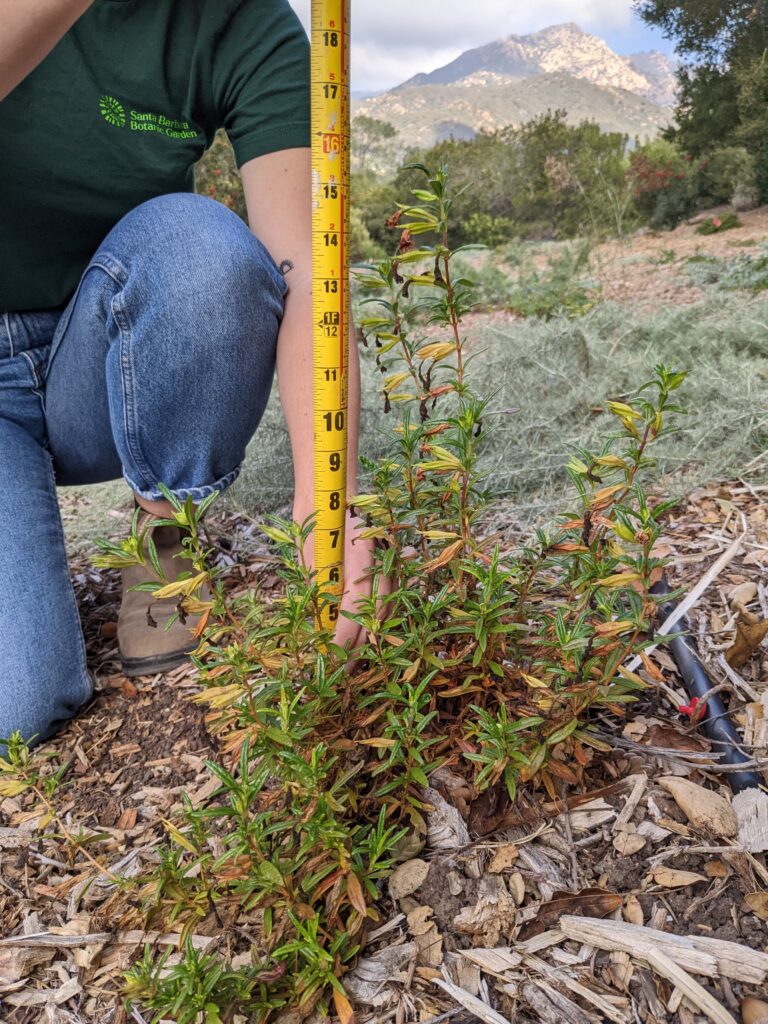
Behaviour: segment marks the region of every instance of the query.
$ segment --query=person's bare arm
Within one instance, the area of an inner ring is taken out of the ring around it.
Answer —
[[[294,513],[306,517],[314,508],[313,473],[313,421],[311,247],[311,158],[309,148],[285,150],[254,159],[244,164],[241,170],[250,227],[278,263],[288,259],[293,267],[286,275],[289,290],[278,342],[277,370],[281,401],[291,442],[295,479]],[[360,395],[359,356],[355,345],[351,345],[349,356],[349,406],[348,489],[350,495],[356,493]]]
[[[314,512],[313,421],[313,363],[311,233],[311,158],[309,149],[291,149],[257,158],[246,163],[241,169],[250,226],[278,264],[288,259],[293,266],[286,276],[289,287],[284,316],[278,338],[277,371],[281,402],[291,443],[295,482],[293,518],[301,522]],[[345,594],[341,609],[355,611],[358,597],[371,594],[371,583],[365,574],[374,561],[373,542],[355,536],[363,524],[359,519],[348,514],[344,558]],[[351,343],[349,354],[348,411],[348,498],[357,493],[358,441],[360,414],[360,366],[357,346]],[[341,616],[336,629],[336,642],[356,644],[360,636],[356,625]]]
[[[75,22],[92,4],[94,0],[0,0],[0,102],[4,99],[46,56]]]

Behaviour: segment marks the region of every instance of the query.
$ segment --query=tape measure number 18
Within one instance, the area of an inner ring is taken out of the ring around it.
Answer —
[[[349,151],[350,131],[349,36],[350,0],[312,0],[311,63],[312,134],[312,228],[313,316],[314,476],[316,523],[314,534],[316,578],[322,590],[341,596],[343,589],[343,565],[346,507],[348,395],[349,299]],[[324,603],[318,625],[332,629],[340,613],[337,603]]]

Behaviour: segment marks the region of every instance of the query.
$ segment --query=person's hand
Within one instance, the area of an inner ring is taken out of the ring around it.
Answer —
[[[356,649],[365,639],[365,630],[341,613],[345,611],[355,614],[362,610],[359,603],[371,598],[373,577],[371,571],[375,563],[375,545],[372,539],[359,536],[366,529],[362,518],[347,511],[345,524],[345,545],[343,567],[343,584],[344,590],[334,637],[335,643],[350,650]],[[391,592],[391,581],[380,575],[377,594],[380,610],[383,604],[381,599]],[[304,557],[308,565],[314,568],[314,537],[311,533],[305,546]],[[305,518],[295,513],[294,518],[301,522]]]
[[[360,536],[360,532],[365,529],[365,523],[357,516],[347,512],[345,528],[344,574],[343,579],[344,591],[334,639],[336,643],[351,650],[357,648],[365,639],[365,630],[342,614],[344,611],[355,613],[361,610],[358,606],[359,602],[370,599],[372,591],[372,575],[370,571],[375,561],[375,541]],[[381,598],[391,591],[390,581],[380,575],[378,588],[379,610],[382,606]]]

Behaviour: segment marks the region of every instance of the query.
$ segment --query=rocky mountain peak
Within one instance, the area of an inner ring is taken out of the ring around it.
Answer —
[[[616,54],[604,40],[583,30],[573,21],[549,27],[527,35],[511,35],[465,52],[453,61],[429,73],[417,75],[400,86],[399,90],[416,86],[454,84],[482,73],[510,76],[518,79],[540,74],[559,73],[585,79],[602,88],[621,89],[643,97],[662,106],[671,106],[674,102],[675,79],[673,62],[663,55],[655,52],[627,57]]]

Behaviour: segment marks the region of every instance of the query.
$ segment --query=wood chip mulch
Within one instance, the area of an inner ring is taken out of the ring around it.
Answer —
[[[428,845],[381,887],[381,926],[369,935],[360,962],[345,981],[362,1022],[468,1021],[573,1024],[741,1021],[744,998],[768,999],[768,870],[765,853],[712,820],[732,814],[727,775],[712,761],[709,744],[682,708],[689,702],[668,650],[658,647],[637,671],[650,685],[620,723],[607,719],[594,722],[613,752],[593,756],[584,793],[570,793],[567,806],[529,797],[514,816],[484,800],[467,807],[462,780],[443,772],[433,779]],[[156,863],[165,832],[161,821],[179,810],[183,792],[201,806],[214,790],[204,759],[215,755],[201,712],[187,698],[197,690],[193,669],[132,681],[120,675],[116,655],[117,577],[77,559],[73,570],[98,691],[90,707],[41,753],[68,769],[55,799],[58,818],[44,824],[27,795],[0,799],[0,1021],[4,1024],[116,1024],[147,1019],[122,1008],[121,976],[148,942],[173,948],[179,935],[145,934],[135,894],[117,880],[139,875]],[[744,739],[744,749],[759,761],[768,758],[768,655],[759,626],[768,621],[768,491],[735,481],[697,490],[671,514],[666,537],[672,583],[690,592],[719,561],[720,569],[689,614],[690,626],[708,671]],[[275,585],[274,567],[253,521],[229,512],[211,524],[232,586]],[[220,941],[212,929],[201,928],[193,942],[202,950]],[[694,784],[687,800],[673,794],[680,779]],[[699,786],[713,795],[701,803]]]

